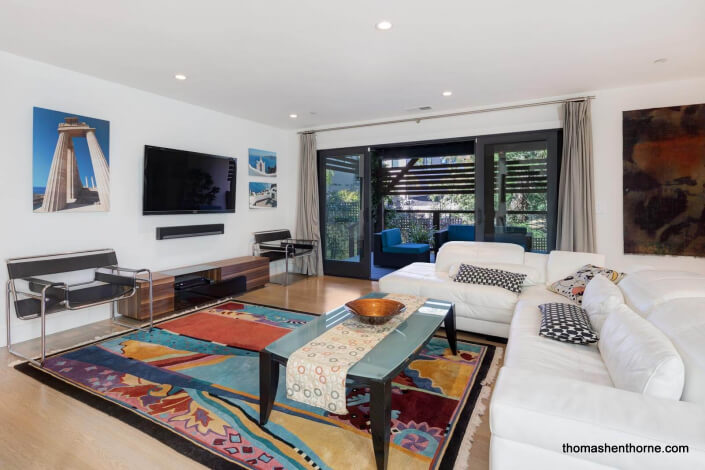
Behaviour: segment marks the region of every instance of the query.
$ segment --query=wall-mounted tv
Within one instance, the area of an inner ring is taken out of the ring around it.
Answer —
[[[152,146],[145,146],[144,169],[143,215],[172,214],[220,213],[235,213],[236,159],[232,158]]]

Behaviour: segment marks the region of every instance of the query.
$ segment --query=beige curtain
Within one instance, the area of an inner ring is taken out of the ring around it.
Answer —
[[[569,251],[590,252],[594,253],[596,249],[593,171],[592,131],[590,109],[590,100],[565,102],[563,112],[563,143],[558,205],[557,234],[557,249]]]
[[[319,200],[318,184],[316,136],[312,133],[300,135],[300,161],[296,229],[296,238],[316,240],[320,243]],[[307,256],[300,258],[301,273],[323,275],[322,253],[319,246],[317,258]]]

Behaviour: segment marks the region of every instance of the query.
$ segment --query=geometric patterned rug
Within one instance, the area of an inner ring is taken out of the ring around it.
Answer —
[[[347,390],[348,415],[337,415],[285,398],[285,387],[280,386],[269,422],[263,427],[259,425],[258,370],[258,351],[273,341],[313,319],[312,315],[229,301],[188,315],[156,324],[152,332],[132,332],[49,356],[42,370],[26,362],[16,368],[92,406],[120,419],[211,468],[284,469],[375,469],[369,425],[369,394],[367,389],[349,386]],[[393,382],[392,419],[389,468],[411,470],[462,467],[469,457],[472,436],[484,404],[479,404],[489,393],[487,382],[493,380],[500,352],[493,345],[458,342],[458,356],[451,356],[446,339],[434,337],[426,347]],[[283,367],[279,384],[285,383]]]

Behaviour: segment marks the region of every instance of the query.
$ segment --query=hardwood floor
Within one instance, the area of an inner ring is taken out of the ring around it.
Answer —
[[[8,366],[17,359],[8,353],[6,348],[0,348],[0,364],[9,367],[0,367],[0,468],[5,469],[112,469],[165,468],[199,469],[204,467],[128,425],[59,392]],[[238,297],[242,301],[323,314],[347,301],[377,289],[377,282],[326,276],[299,280],[286,287],[272,284]],[[48,336],[49,350],[58,350],[116,332],[124,329],[107,320]],[[475,436],[469,467],[474,470],[483,470],[489,468],[489,418],[487,412]],[[19,345],[17,349],[27,354],[38,351],[38,340],[33,340]],[[488,341],[465,333],[459,333],[459,339]]]
[[[200,469],[204,467],[127,424],[61,393],[9,367],[17,359],[7,352],[7,348],[0,348],[0,357],[0,384],[0,469],[164,469],[171,468]],[[123,329],[105,321],[77,329],[51,335],[49,341],[52,348],[60,349]],[[17,349],[27,353],[38,351],[38,341],[31,341],[20,345]]]
[[[378,289],[377,282],[373,281],[330,276],[322,276],[320,277],[303,277],[288,286],[270,284],[265,288],[248,292],[238,297],[241,301],[267,305],[281,308],[321,314],[329,311],[348,301]]]

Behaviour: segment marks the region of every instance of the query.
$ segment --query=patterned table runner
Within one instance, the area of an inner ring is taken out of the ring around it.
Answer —
[[[303,403],[322,408],[333,413],[341,415],[347,414],[345,384],[348,370],[361,359],[400,324],[423,305],[428,299],[411,295],[387,294],[385,298],[402,302],[406,307],[405,311],[381,325],[372,325],[361,322],[356,317],[352,317],[330,329],[314,340],[295,351],[288,359],[286,370],[287,397]]]

